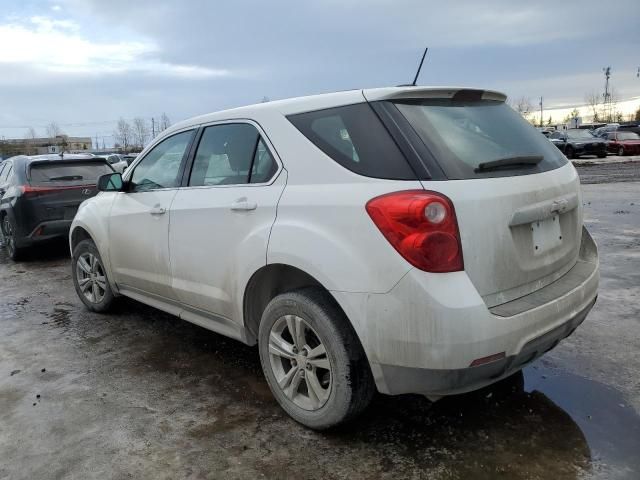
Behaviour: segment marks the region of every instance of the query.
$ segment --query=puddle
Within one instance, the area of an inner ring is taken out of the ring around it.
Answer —
[[[568,413],[584,434],[590,449],[592,458],[595,462],[611,465],[625,465],[640,476],[640,417],[633,407],[627,403],[620,392],[613,388],[591,380],[547,367],[543,360],[525,369],[525,390],[529,392],[541,391],[557,405]]]

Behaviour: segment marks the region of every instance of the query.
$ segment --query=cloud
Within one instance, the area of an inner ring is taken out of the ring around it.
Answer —
[[[431,47],[418,83],[429,85],[455,85],[499,89],[512,97],[544,98],[545,106],[580,104],[586,92],[603,90],[602,66],[613,66],[612,86],[625,98],[640,95],[640,82],[635,75],[638,59],[640,4],[639,0],[618,0],[614,9],[604,9],[601,0],[583,0],[580,4],[543,0],[528,3],[509,0],[459,0],[448,2],[436,0],[324,0],[320,2],[240,0],[231,3],[200,0],[27,0],[11,3],[0,15],[0,85],[2,89],[0,135],[20,135],[25,130],[5,126],[44,125],[53,120],[70,125],[69,134],[91,134],[108,132],[112,126],[77,128],[76,123],[167,114],[175,121],[194,115],[260,101],[263,96],[275,99],[344,89],[395,85],[412,81],[424,45]],[[604,12],[615,17],[615,22],[605,21]]]
[[[80,25],[71,19],[54,19],[42,16],[33,16],[23,21],[15,21],[0,26],[0,45],[11,45],[11,48],[0,48],[0,63],[9,64],[24,64],[41,71],[57,73],[98,75],[130,72],[187,78],[196,78],[226,76],[232,73],[228,70],[173,63],[161,60],[158,56],[158,47],[153,41],[141,40],[99,42],[82,35]]]

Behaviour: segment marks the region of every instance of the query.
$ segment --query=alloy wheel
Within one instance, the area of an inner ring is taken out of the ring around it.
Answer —
[[[76,265],[76,276],[80,290],[87,300],[96,304],[100,303],[104,298],[107,286],[106,282],[106,278],[103,267],[98,257],[91,253],[87,252],[79,255]]]
[[[3,234],[8,253],[11,258],[15,253],[15,238],[13,229],[8,217],[5,217],[3,224]]]
[[[279,387],[290,401],[304,410],[314,411],[322,408],[327,401],[331,391],[333,374],[326,349],[320,338],[313,328],[301,317],[294,315],[286,315],[277,319],[272,327],[269,336],[269,353],[271,367]]]
[[[620,147],[618,151],[618,155],[620,156],[624,156],[624,148],[622,147]]]

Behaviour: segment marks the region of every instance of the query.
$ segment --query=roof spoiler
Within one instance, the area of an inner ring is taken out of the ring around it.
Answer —
[[[448,88],[442,89],[430,87],[407,87],[401,89],[397,88],[381,89],[364,90],[363,94],[368,101],[385,100],[431,99],[450,99],[460,101],[469,101],[490,100],[502,102],[506,101],[507,95],[496,91],[479,89],[453,88]]]

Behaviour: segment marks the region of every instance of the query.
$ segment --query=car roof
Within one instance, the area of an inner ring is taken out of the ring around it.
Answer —
[[[282,115],[288,115],[369,101],[431,98],[442,98],[449,99],[462,92],[471,92],[479,98],[505,102],[506,95],[497,91],[464,87],[420,86],[399,86],[379,88],[350,90],[316,95],[292,98],[249,105],[237,108],[210,113],[191,118],[173,125],[162,136],[192,126],[221,120],[242,119],[250,118],[259,112],[276,112]]]

